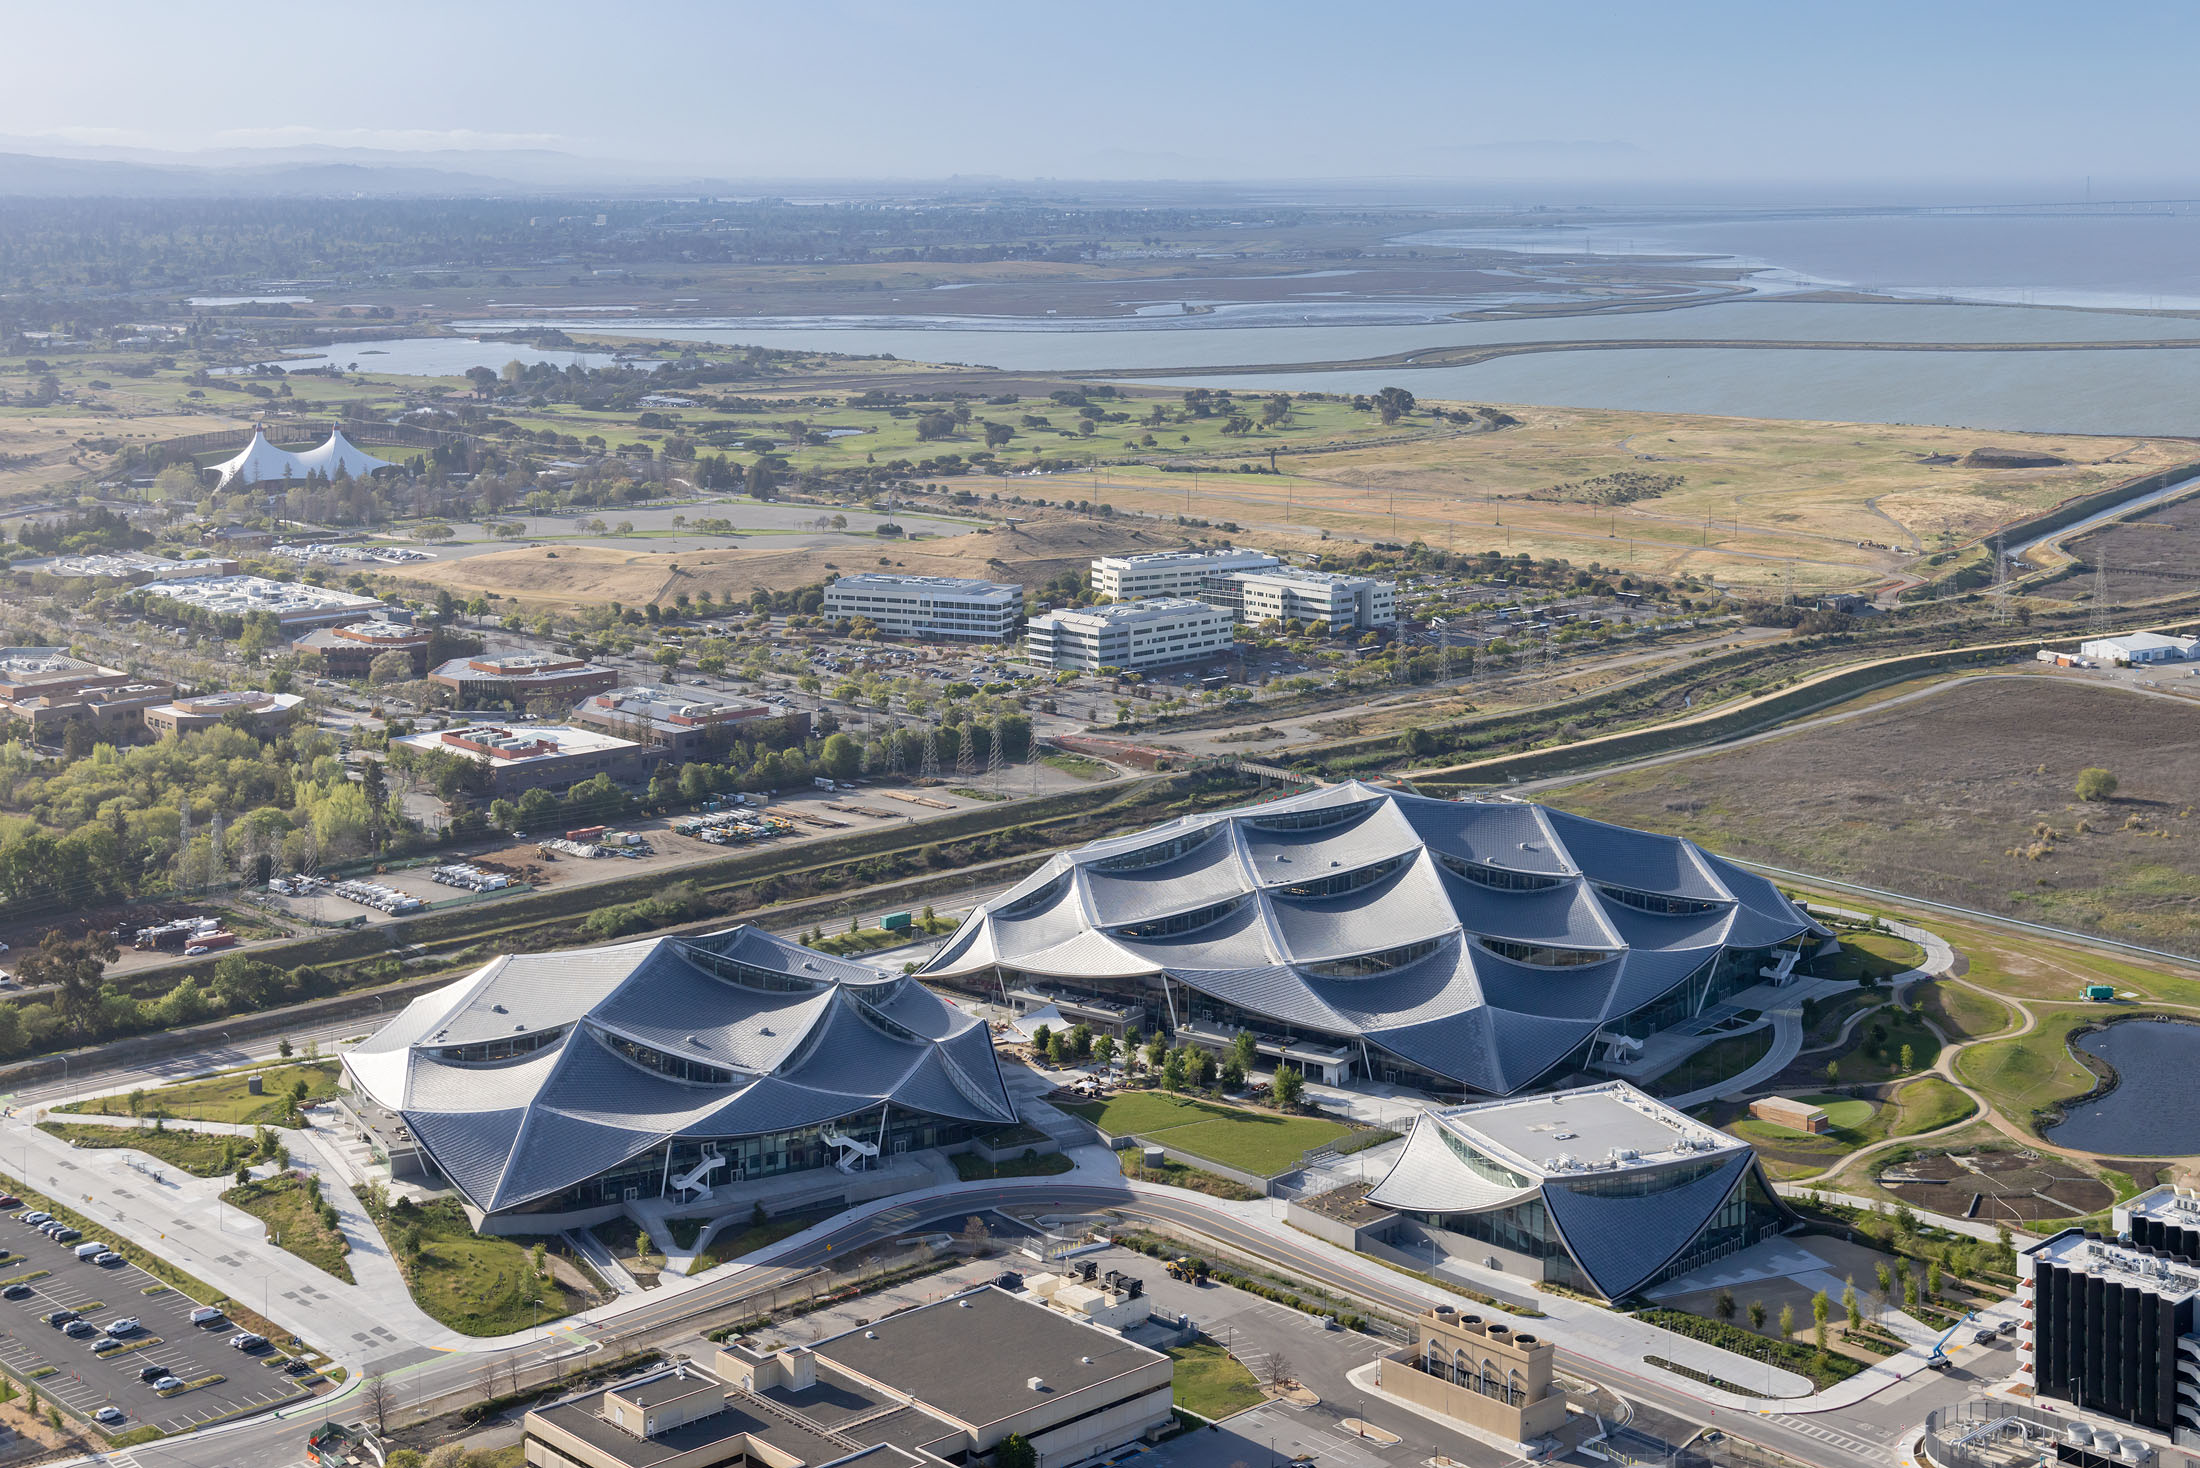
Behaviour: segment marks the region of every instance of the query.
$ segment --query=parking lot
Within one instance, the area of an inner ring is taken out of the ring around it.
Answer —
[[[20,1212],[0,1221],[0,1246],[12,1251],[0,1263],[0,1290],[20,1281],[32,1292],[25,1298],[0,1298],[0,1366],[47,1397],[87,1417],[108,1404],[121,1409],[124,1420],[104,1425],[113,1433],[149,1424],[171,1431],[306,1395],[314,1373],[291,1374],[284,1369],[289,1357],[271,1347],[249,1354],[226,1344],[241,1328],[226,1321],[195,1327],[188,1318],[198,1304],[127,1261],[104,1266],[76,1257],[76,1245],[55,1242],[22,1221]],[[156,1365],[186,1384],[217,1375],[226,1379],[161,1396],[140,1374]],[[118,1338],[122,1348],[100,1355],[90,1349],[110,1321],[134,1317],[141,1328]],[[100,1331],[78,1338],[40,1318],[57,1309],[75,1310]]]

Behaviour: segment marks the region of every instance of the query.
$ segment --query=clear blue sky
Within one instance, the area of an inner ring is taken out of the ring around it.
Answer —
[[[2191,59],[2200,52],[2200,7],[2150,4],[1716,3],[1312,3],[1308,0],[1040,3],[568,3],[163,3],[6,1],[9,81],[0,91],[0,145],[22,152],[42,143],[188,149],[316,144],[410,149],[532,147],[727,177],[941,177],[957,173],[1066,178],[1554,177],[1715,182],[1838,180],[2027,183],[2050,196],[2071,197],[2090,173],[2108,190],[2200,178]]]

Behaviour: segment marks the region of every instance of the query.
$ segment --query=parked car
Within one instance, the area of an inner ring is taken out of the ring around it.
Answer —
[[[0,1210],[12,1210],[22,1206],[21,1199],[11,1194],[0,1194]]]
[[[168,1392],[182,1389],[185,1384],[182,1380],[172,1375],[163,1375],[151,1383],[153,1389],[157,1392]]]
[[[112,1405],[107,1405],[99,1408],[93,1414],[95,1420],[108,1425],[118,1424],[125,1420],[125,1414],[121,1409]]]
[[[81,1231],[70,1227],[64,1226],[53,1230],[50,1236],[58,1242],[65,1244],[73,1243],[82,1238]]]
[[[41,1316],[42,1322],[54,1327],[60,1327],[79,1318],[79,1312],[66,1308],[58,1308]]]
[[[0,1290],[0,1298],[12,1300],[18,1300],[32,1297],[35,1293],[29,1285],[23,1284],[12,1284]]]
[[[105,1243],[95,1241],[75,1245],[74,1253],[78,1259],[83,1260],[96,1259],[100,1254],[107,1251],[108,1247]]]
[[[203,1326],[219,1322],[226,1318],[224,1312],[216,1307],[202,1306],[191,1310],[189,1317],[190,1324]]]
[[[77,1318],[68,1322],[62,1326],[63,1334],[73,1338],[84,1338],[98,1335],[97,1328],[90,1323]]]
[[[228,1343],[231,1347],[248,1352],[258,1351],[270,1344],[264,1336],[248,1332],[240,1332],[230,1338]]]
[[[30,1226],[35,1226],[46,1221],[51,1218],[51,1214],[43,1211],[33,1211],[22,1214],[19,1221]]]
[[[103,1267],[118,1265],[124,1262],[122,1255],[108,1248],[92,1258],[92,1262],[96,1265]]]
[[[123,1348],[123,1342],[110,1336],[103,1336],[93,1342],[90,1348],[95,1355],[103,1355]]]
[[[140,1381],[149,1383],[154,1382],[169,1374],[168,1367],[157,1365],[148,1365],[140,1368],[139,1373]]]
[[[105,1328],[109,1335],[120,1337],[128,1336],[140,1332],[141,1322],[135,1317],[123,1317],[110,1322]]]
[[[1990,1343],[1999,1338],[1999,1328],[1995,1326],[1988,1326],[1976,1331],[1973,1338],[1975,1343],[1982,1344]]]

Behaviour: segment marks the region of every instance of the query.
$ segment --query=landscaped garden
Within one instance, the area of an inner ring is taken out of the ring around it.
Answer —
[[[568,1291],[532,1250],[512,1238],[475,1234],[455,1200],[445,1199],[422,1206],[403,1201],[384,1207],[370,1202],[415,1300],[428,1315],[468,1336],[502,1335],[565,1316],[587,1304]]]
[[[146,1126],[131,1128],[92,1123],[44,1122],[39,1123],[40,1129],[80,1147],[90,1149],[123,1149],[139,1151],[201,1178],[233,1174],[242,1159],[255,1155],[252,1138]]]
[[[1152,1091],[1130,1091],[1099,1101],[1067,1104],[1063,1108],[1089,1120],[1112,1135],[1133,1135],[1261,1177],[1271,1177],[1297,1169],[1307,1151],[1335,1144],[1354,1130],[1332,1120],[1249,1110]]]
[[[335,1060],[309,1060],[298,1063],[243,1069],[151,1089],[100,1097],[55,1108],[64,1111],[115,1116],[152,1116],[158,1114],[181,1119],[242,1124],[282,1124],[292,1108],[293,1101],[306,1106],[335,1096],[342,1067]],[[250,1090],[254,1077],[260,1081],[261,1093]]]
[[[264,1222],[271,1242],[348,1284],[355,1281],[346,1257],[351,1248],[336,1221],[335,1209],[324,1202],[314,1181],[297,1174],[287,1172],[265,1180],[250,1181],[223,1192],[222,1201]]]
[[[1222,1345],[1202,1336],[1188,1345],[1171,1348],[1168,1353],[1175,1362],[1173,1378],[1173,1405],[1214,1421],[1260,1404],[1265,1398],[1251,1371],[1227,1352]]]

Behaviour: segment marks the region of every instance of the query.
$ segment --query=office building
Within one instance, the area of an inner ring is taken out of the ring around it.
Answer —
[[[568,700],[609,690],[618,684],[619,673],[581,658],[539,654],[451,658],[428,674],[429,682],[451,689],[460,707],[479,707],[495,704],[523,705],[536,698]]]
[[[884,635],[942,641],[997,642],[1012,639],[1023,610],[1023,592],[1019,585],[961,578],[864,573],[842,577],[826,585],[823,612],[827,618],[868,618]]]
[[[2028,1316],[2020,1325],[2019,1346],[2036,1400],[2067,1402],[2082,1412],[2103,1414],[2173,1437],[2182,1446],[2200,1446],[2200,1336],[2196,1336],[2195,1300],[2200,1297],[2200,1264],[2162,1244],[2119,1243],[2073,1227],[2018,1253],[2019,1299]],[[2200,1217],[2165,1219],[2138,1214],[2163,1227],[2147,1231],[2176,1245]],[[2115,1212],[2119,1226],[2135,1215],[2126,1204]],[[2172,1209],[2156,1203],[2148,1214],[2168,1213]]]
[[[329,675],[340,678],[365,678],[375,660],[387,652],[399,652],[408,658],[414,678],[425,674],[434,639],[433,629],[381,618],[356,623],[315,629],[292,641],[292,651],[315,654]]]
[[[957,1011],[914,979],[808,949],[745,925],[704,936],[650,939],[572,951],[500,956],[457,983],[429,992],[342,1058],[350,1086],[406,1132],[493,1232],[548,1232],[608,1220],[638,1197],[708,1202],[722,1189],[803,1172],[850,1179],[910,1154],[954,1146],[1017,1121],[983,1021]]]
[[[1318,572],[1295,568],[1283,568],[1272,571],[1220,573],[1202,578],[1198,594],[1201,600],[1230,609],[1238,621],[1319,624],[1334,630],[1367,630],[1394,626],[1397,622],[1394,583],[1366,577]]]
[[[664,750],[593,730],[554,725],[525,725],[517,729],[483,724],[393,738],[391,746],[470,759],[484,766],[488,773],[486,793],[491,797],[511,797],[539,787],[559,792],[602,773],[623,784],[645,784],[664,755]]]
[[[1205,578],[1229,573],[1271,570],[1282,564],[1275,556],[1251,550],[1161,552],[1093,559],[1089,568],[1093,594],[1117,601],[1130,601],[1167,596],[1194,596]]]
[[[0,717],[29,725],[35,742],[51,742],[64,736],[68,724],[82,722],[101,735],[127,739],[143,726],[144,710],[173,698],[177,687],[170,681],[145,678],[78,658],[59,647],[0,647]]]
[[[1620,1300],[1785,1231],[1798,1222],[1770,1187],[1750,1145],[1686,1116],[1620,1081],[1421,1113],[1392,1169],[1366,1198],[1416,1224],[1420,1240],[1473,1262],[1611,1300]]]
[[[571,716],[575,722],[641,742],[660,746],[669,758],[684,762],[718,755],[756,725],[782,719],[788,740],[807,738],[811,715],[805,711],[784,712],[770,706],[724,702],[695,691],[645,686],[628,686],[592,695],[574,706]]]
[[[1694,1019],[1767,976],[1782,977],[1828,934],[1766,880],[1682,840],[1640,832],[1517,801],[1444,801],[1353,781],[1229,811],[1203,813],[1057,855],[1007,892],[980,905],[924,970],[928,977],[1012,1004],[1011,991],[1093,996],[1143,1008],[1154,1026],[1218,1050],[1249,1030],[1264,1049],[1339,1079],[1356,1076],[1441,1092],[1510,1095],[1625,1040]]]
[[[766,1352],[740,1340],[720,1348],[708,1368],[686,1364],[526,1413],[526,1461],[537,1468],[822,1468],[835,1463],[877,1468],[934,1468],[979,1462],[1013,1434],[1031,1443],[1037,1468],[1066,1468],[1153,1438],[1172,1426],[1173,1363],[1168,1356],[989,1285],[969,1289],[804,1346]]]
[[[1164,598],[1058,610],[1030,619],[1026,625],[1027,657],[1041,666],[1067,671],[1094,671],[1110,667],[1129,672],[1205,661],[1232,651],[1232,623],[1228,611],[1185,597]]]
[[[303,699],[300,695],[244,690],[181,698],[144,709],[142,718],[146,727],[162,738],[209,728],[234,720],[241,720],[252,733],[268,738],[290,726]]]
[[[282,582],[252,575],[229,575],[165,580],[145,587],[145,594],[206,612],[239,617],[268,613],[286,630],[368,620],[387,609],[377,598],[299,582]]]

